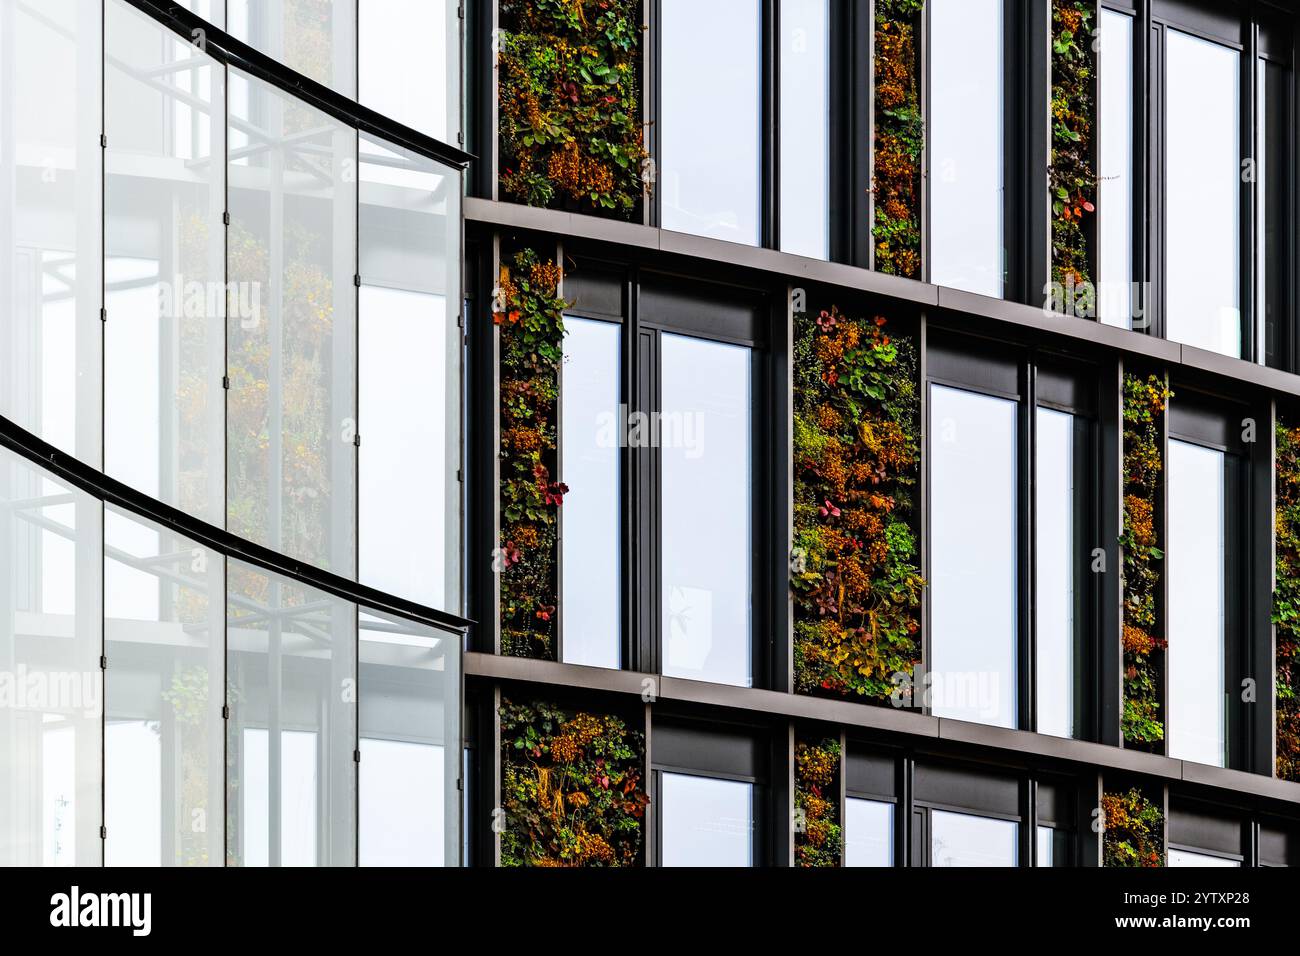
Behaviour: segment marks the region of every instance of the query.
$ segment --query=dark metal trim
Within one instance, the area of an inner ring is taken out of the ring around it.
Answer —
[[[463,632],[474,622],[468,619],[397,597],[286,556],[270,548],[256,544],[146,495],[108,476],[21,428],[7,418],[0,417],[0,445],[69,484],[107,504],[115,505],[233,558],[312,587],[338,598],[383,613],[394,614],[444,631]]]
[[[305,103],[357,129],[403,147],[425,157],[465,169],[475,156],[395,121],[299,73],[232,36],[225,31],[177,4],[163,0],[126,0],[129,4],[190,42],[197,31],[202,31],[204,52],[215,59],[257,77]]]

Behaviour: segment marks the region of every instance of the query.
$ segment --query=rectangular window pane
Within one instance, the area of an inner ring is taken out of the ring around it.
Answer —
[[[1055,830],[1049,827],[1040,826],[1036,827],[1036,866],[1041,867],[1052,867],[1054,863],[1053,845]]]
[[[103,689],[99,660],[102,650],[102,579],[101,503],[53,479],[48,473],[5,450],[0,450],[0,669],[10,700],[0,707],[0,866],[99,866],[101,862],[101,724]]]
[[[105,469],[113,477],[207,521],[221,524],[224,504],[224,393],[220,387],[225,368],[225,259],[224,68],[153,19],[116,0],[106,5],[106,63],[105,302],[111,320],[104,325]],[[251,305],[251,289],[241,298],[237,289],[231,299],[236,306]]]
[[[749,783],[665,772],[662,776],[661,826],[662,865],[668,867],[748,867],[753,865],[754,787]]]
[[[931,527],[932,710],[937,715],[1008,727],[1016,725],[1017,591],[1017,406],[1014,401],[936,385],[930,389]]]
[[[224,698],[224,618],[223,557],[148,521],[109,506],[105,513],[105,551],[104,555],[106,676],[105,783],[106,864],[113,866],[220,866],[224,861],[224,751],[222,709]]]
[[[1076,506],[1083,489],[1076,487],[1075,435],[1076,421],[1073,415],[1045,408],[1036,409],[1035,536],[1035,629],[1037,732],[1071,738],[1075,733],[1075,709],[1074,692],[1077,624],[1075,584],[1079,545],[1075,540]]]
[[[1172,867],[1221,867],[1225,868],[1238,867],[1242,865],[1240,861],[1199,853],[1193,851],[1169,848],[1167,866]]]
[[[226,855],[231,865],[258,866],[352,865],[355,861],[356,741],[356,706],[348,689],[356,686],[357,621],[355,605],[232,559],[227,564],[227,701],[231,710],[227,726],[227,802],[231,816]]]
[[[664,67],[661,78],[660,177],[661,226],[667,229],[754,245],[759,244],[760,174],[760,4],[755,0],[713,0],[705,5],[688,0],[662,0],[660,35]]]
[[[460,129],[460,22],[456,0],[386,0],[382,3],[359,3],[359,78],[360,102],[377,112],[446,143],[455,143]]]
[[[618,668],[621,660],[621,593],[620,424],[624,419],[620,388],[620,361],[621,325],[566,316],[561,393],[561,473],[568,490],[561,513],[562,588],[560,610],[564,662]]]
[[[357,0],[227,0],[227,29],[230,34],[294,70],[348,97],[356,98]]]
[[[779,12],[780,26],[780,246],[783,251],[821,259],[829,257],[829,13],[827,0],[781,0]]]
[[[1225,646],[1225,454],[1219,451],[1171,439],[1169,443],[1168,514],[1169,636],[1168,663],[1169,720],[1168,725],[1169,756],[1219,766],[1226,765]]]
[[[856,798],[846,798],[845,803],[844,861],[845,867],[889,867],[893,865],[894,805],[890,803]]]
[[[1131,326],[1133,299],[1132,229],[1133,217],[1133,21],[1129,15],[1103,9],[1100,15],[1101,47],[1098,59],[1100,74],[1099,145],[1099,259],[1098,316],[1103,323],[1124,328]]]
[[[1003,173],[1003,0],[930,0],[929,170],[931,282],[999,298],[1004,295]]]
[[[250,292],[250,309],[232,309],[228,321],[228,528],[246,538],[345,576],[355,574],[356,291],[356,132],[259,80],[230,69],[230,82],[228,279]]]
[[[664,333],[662,337],[662,413],[660,425],[662,500],[663,674],[750,687],[753,678],[751,649],[752,433],[751,351],[746,348]]]
[[[1016,822],[945,811],[933,810],[931,814],[931,865],[935,867],[1015,867],[1018,862],[1018,826]]]
[[[358,454],[358,500],[360,581],[368,585],[439,609],[460,609],[461,494],[457,473],[460,468],[460,330],[457,321],[460,298],[460,175],[447,167],[362,135],[360,175],[359,250],[362,282],[358,306],[359,428],[363,438]]]
[[[99,145],[102,62],[100,4],[73,0],[51,0],[39,3],[6,3],[0,29],[0,61],[5,67],[0,89],[0,186],[4,191],[0,257],[0,415],[97,468],[101,463],[101,389],[102,151]]]
[[[1239,149],[1240,109],[1240,54],[1235,50],[1175,31],[1167,30],[1165,156],[1165,243],[1167,335],[1171,340],[1236,357],[1240,355],[1239,231],[1241,174]]]
[[[359,769],[359,863],[365,866],[454,866],[457,862],[459,813],[456,785],[460,762],[458,638],[400,619],[363,611],[360,621],[359,727],[361,758]]]

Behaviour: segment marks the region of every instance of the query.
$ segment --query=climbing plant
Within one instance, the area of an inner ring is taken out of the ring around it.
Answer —
[[[1103,833],[1103,865],[1109,867],[1161,867],[1165,866],[1164,841],[1164,816],[1159,804],[1148,799],[1137,787],[1124,792],[1105,792],[1102,797]]]
[[[1153,750],[1165,737],[1158,677],[1167,643],[1160,633],[1156,595],[1161,580],[1163,552],[1159,545],[1156,517],[1162,462],[1160,422],[1172,394],[1162,378],[1152,375],[1144,378],[1127,372],[1124,379],[1124,496],[1122,550],[1124,693],[1122,728],[1125,743]]]
[[[791,570],[795,615],[795,672],[798,691],[885,700],[900,686],[896,674],[912,675],[920,657],[919,614],[922,586],[912,520],[919,454],[919,402],[916,352],[910,338],[889,335],[885,318],[858,319],[832,309],[796,316],[794,359],[794,542]]]
[[[875,5],[874,70],[875,79],[873,196],[875,221],[872,225],[875,268],[881,272],[911,278],[920,278],[921,231],[920,226],[921,164],[924,147],[924,122],[921,110],[917,39],[924,0],[877,0]]]
[[[505,196],[534,206],[554,206],[631,218],[641,196],[646,157],[639,102],[640,41],[642,32],[639,0],[501,0],[498,56],[500,187]]]
[[[562,358],[563,312],[567,304],[558,296],[559,269],[553,262],[543,261],[528,248],[500,266],[493,317],[500,330],[500,377],[499,394],[501,475],[500,496],[501,537],[494,564],[500,579],[501,651],[504,655],[555,659],[554,629],[558,588],[556,573],[558,511],[569,488],[552,479],[556,468],[558,373]]]
[[[1277,777],[1288,780],[1300,780],[1300,429],[1279,421],[1276,430],[1276,501],[1275,524],[1276,561],[1272,619],[1276,629],[1275,657]]]
[[[1052,204],[1052,281],[1064,289],[1078,289],[1091,282],[1091,253],[1088,228],[1095,211],[1097,179],[1092,156],[1092,133],[1095,115],[1093,91],[1096,58],[1092,46],[1093,6],[1080,0],[1052,0],[1052,25],[1051,152],[1049,182]]]
[[[805,867],[835,867],[841,865],[842,831],[840,823],[838,783],[839,779],[841,747],[837,739],[828,738],[817,742],[798,741],[796,745],[795,790],[796,823],[795,832],[795,854],[797,866]]]
[[[500,841],[502,866],[633,866],[643,863],[644,821],[648,798],[643,788],[644,737],[616,716],[568,711],[546,702],[515,703],[504,699],[500,707],[503,824]]]

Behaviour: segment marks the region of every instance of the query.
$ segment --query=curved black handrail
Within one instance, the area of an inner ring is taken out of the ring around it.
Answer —
[[[50,473],[59,479],[106,503],[112,504],[171,529],[189,539],[226,555],[294,580],[368,609],[401,617],[445,631],[464,633],[474,621],[400,598],[294,559],[194,517],[179,509],[151,497],[107,475],[32,434],[0,415],[0,445]]]
[[[125,0],[131,5],[181,36],[187,42],[194,43],[195,31],[202,31],[204,53],[267,82],[360,131],[364,131],[423,156],[464,169],[474,159],[473,155],[395,121],[295,71],[238,39],[187,9],[162,0]]]

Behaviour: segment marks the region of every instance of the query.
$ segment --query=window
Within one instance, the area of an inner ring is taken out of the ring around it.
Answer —
[[[1079,580],[1082,556],[1092,550],[1079,540],[1087,491],[1083,467],[1086,456],[1087,424],[1072,414],[1041,406],[1036,409],[1035,450],[1035,556],[1034,560],[1035,614],[1035,667],[1036,731],[1062,737],[1079,737],[1078,717],[1082,703],[1076,688],[1081,681],[1083,634],[1081,607],[1084,589]]]
[[[566,316],[561,392],[561,474],[570,491],[561,510],[561,649],[564,662],[615,668],[620,667],[622,606],[621,529],[622,514],[620,429],[624,418],[620,382],[622,327],[616,323]]]
[[[929,4],[930,44],[927,58],[930,72],[929,97],[930,281],[939,284],[999,298],[1004,295],[1004,180],[1003,161],[1004,29],[1002,0],[934,0]]]
[[[342,690],[356,684],[357,617],[355,605],[232,559],[227,564],[227,702],[231,710],[227,726],[227,802],[232,814],[226,853],[231,865],[256,866],[352,865],[356,858],[355,815],[330,809],[356,805],[356,698]]]
[[[439,609],[456,610],[460,608],[460,401],[459,176],[449,168],[364,135],[360,138],[359,223],[360,289],[358,303],[359,447],[358,476],[359,573],[362,583]],[[340,520],[347,520],[341,501]]]
[[[382,114],[448,144],[456,142],[460,127],[460,22],[457,0],[389,0],[380,4],[358,2],[359,102]]]
[[[1165,202],[1166,335],[1171,340],[1236,357],[1241,355],[1239,234],[1241,174],[1239,149],[1240,95],[1240,54],[1235,50],[1170,29],[1166,31]]]
[[[105,510],[104,572],[107,669],[105,675],[105,864],[112,866],[219,866],[224,862],[223,783],[224,590],[222,557],[148,521],[111,507]]]
[[[829,128],[830,112],[828,0],[780,0],[780,246],[783,251],[826,260],[829,254]]]
[[[755,0],[716,0],[705,5],[687,0],[662,0],[660,32],[663,68],[661,79],[660,176],[661,225],[667,229],[754,245],[760,244],[760,183],[761,179],[760,4]]]
[[[1008,727],[1016,727],[1018,526],[1017,403],[1011,400],[933,384],[930,389],[931,679],[932,710],[937,715]]]
[[[661,866],[748,867],[754,865],[753,839],[754,827],[754,787],[751,783],[675,773],[663,773],[661,779]]]
[[[1016,822],[934,809],[930,814],[931,838],[931,865],[935,867],[1013,867],[1018,865],[1018,826]]]
[[[455,859],[458,845],[459,809],[454,795],[461,762],[458,696],[459,677],[455,637],[395,618],[364,611],[360,617],[360,665],[358,694],[360,754],[358,789],[359,864],[363,866],[442,866]]]
[[[845,811],[844,838],[844,866],[849,867],[889,867],[893,865],[894,805],[886,802],[856,798],[846,798],[844,803]]]
[[[1257,62],[1256,97],[1256,136],[1255,169],[1257,248],[1255,327],[1255,361],[1275,367],[1282,365],[1286,325],[1284,317],[1288,292],[1288,272],[1283,263],[1288,249],[1283,225],[1288,221],[1288,190],[1284,174],[1290,153],[1288,144],[1291,71],[1285,63],[1261,58]]]
[[[752,581],[752,353],[748,348],[666,333],[661,338],[662,365],[660,426],[662,501],[663,674],[747,686],[753,684],[751,587]]]
[[[357,156],[357,132],[258,79],[230,68],[228,281],[261,290],[260,302],[247,313],[228,316],[227,365],[231,385],[227,397],[228,471],[227,527],[233,532],[285,554],[349,577],[355,573],[356,374],[355,361],[357,291],[348,278],[356,274],[357,175],[344,175]]]
[[[348,97],[356,98],[357,0],[227,0],[227,28],[230,34],[296,71]],[[428,50],[425,55],[433,59]]]
[[[4,190],[5,223],[0,258],[0,415],[97,468],[101,462],[101,200],[102,152],[99,146],[102,61],[101,6],[70,0],[41,3],[6,3],[4,29],[0,33],[0,63],[5,64],[5,80],[0,86],[0,126],[4,131],[4,148],[0,150],[0,185]]]
[[[224,209],[224,68],[159,23],[118,1],[106,4],[106,48],[112,51],[105,77],[106,178],[105,183],[105,304],[110,321],[104,325],[105,472],[141,491],[217,525],[224,521],[224,393],[219,387],[225,370],[223,325],[226,312]],[[231,289],[234,308],[249,312],[259,289]]]
[[[1241,861],[1182,849],[1171,848],[1168,852],[1167,866],[1172,867],[1242,867]]]
[[[1224,767],[1227,749],[1225,615],[1226,453],[1179,440],[1169,441],[1167,572],[1169,600],[1168,692],[1169,696],[1168,749],[1169,756]]]
[[[1098,318],[1105,324],[1126,328],[1131,325],[1135,300],[1133,294],[1133,176],[1134,166],[1133,123],[1133,21],[1131,16],[1102,8],[1100,15],[1101,47],[1098,59],[1100,80],[1098,138],[1099,142],[1099,202],[1098,206],[1099,280],[1097,291]]]
[[[1036,826],[1036,866],[1041,867],[1054,867],[1054,836],[1055,832],[1052,827]]]
[[[101,862],[101,745],[102,561],[100,502],[53,479],[46,471],[0,448],[0,657],[5,663],[8,702],[0,708],[0,780],[4,780],[4,812],[0,814],[0,866],[99,866]]]

